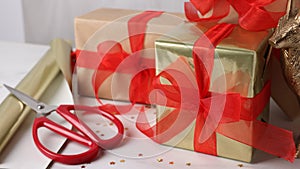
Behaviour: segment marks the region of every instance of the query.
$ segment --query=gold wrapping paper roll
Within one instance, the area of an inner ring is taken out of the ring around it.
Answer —
[[[60,39],[55,39],[50,43],[50,48],[34,67],[30,71],[18,84],[16,87],[19,90],[31,96],[35,99],[39,99],[47,88],[59,73],[61,67],[61,70],[67,78],[70,74],[68,62],[71,49],[71,45],[65,41]],[[24,120],[29,113],[31,109],[25,105],[12,95],[8,95],[5,99],[0,105],[0,126],[1,130],[0,135],[0,154],[5,147],[5,146],[12,137]],[[67,79],[70,83],[70,78]]]

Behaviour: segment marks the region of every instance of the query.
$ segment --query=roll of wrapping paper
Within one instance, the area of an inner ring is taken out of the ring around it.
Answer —
[[[61,71],[67,78],[68,82],[70,82],[70,65],[68,65],[70,58],[71,45],[67,42],[61,39],[56,39],[51,41],[49,50],[45,54],[24,78],[20,81],[16,87],[19,90],[31,96],[35,99],[39,99],[47,88]],[[0,130],[1,128],[0,137],[0,154],[5,147],[5,146],[12,137],[22,123],[25,119],[28,114],[30,113],[31,109],[16,98],[12,95],[8,95],[5,99],[0,105]]]

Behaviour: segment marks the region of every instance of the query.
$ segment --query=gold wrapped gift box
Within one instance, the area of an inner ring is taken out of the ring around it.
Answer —
[[[210,91],[223,93],[230,92],[240,93],[242,97],[252,98],[261,91],[269,77],[269,76],[265,68],[268,63],[269,51],[268,39],[271,32],[268,31],[254,32],[247,31],[237,26],[228,37],[222,40],[215,50],[214,66],[210,86]],[[209,25],[202,24],[196,25],[189,23],[185,23],[172,30],[170,34],[159,39],[155,42],[156,52],[156,62],[157,74],[166,69],[172,69],[172,64],[179,59],[183,60],[193,69],[192,51],[194,43],[200,35],[202,31],[204,32],[208,29]],[[217,150],[217,155],[223,157],[248,162],[252,162],[253,156],[254,148],[231,139],[223,135],[216,133],[217,140],[216,144]],[[164,144],[190,150],[194,150],[194,140],[195,120],[189,127]],[[164,117],[169,112],[174,108],[157,105],[158,115],[158,121]],[[260,115],[257,120],[268,120],[269,105],[266,105],[264,110]],[[164,127],[163,124],[157,126],[157,130],[158,134]],[[165,78],[161,78],[161,83],[166,84],[170,84]],[[225,84],[220,81],[222,77],[226,80]]]
[[[143,12],[140,11],[121,9],[117,9],[101,8],[83,15],[75,18],[75,39],[76,49],[97,52],[97,46],[102,42],[109,40],[120,42],[123,48],[127,53],[131,53],[128,31],[128,21],[133,17]],[[144,49],[149,49],[154,48],[154,41],[162,35],[170,30],[178,24],[183,22],[184,15],[175,13],[164,13],[158,17],[151,19],[147,24],[147,28],[144,43]],[[99,98],[129,101],[129,87],[124,84],[130,84],[131,79],[125,74],[116,72],[105,80],[99,90],[98,94]],[[89,96],[94,97],[94,91],[92,83],[93,74],[95,70],[86,67],[76,66],[78,78],[78,91],[80,95]],[[112,91],[112,86],[118,85],[117,91]],[[154,51],[153,56],[149,56],[154,59]],[[82,59],[90,59],[88,58],[79,58]]]

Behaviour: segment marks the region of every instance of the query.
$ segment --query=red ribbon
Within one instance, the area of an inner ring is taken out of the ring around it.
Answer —
[[[287,0],[204,0],[206,1],[198,0],[191,0],[185,3],[185,13],[188,20],[192,22],[211,21],[219,21],[229,15],[230,11],[230,6],[232,6],[238,14],[239,18],[238,17],[238,22],[241,27],[247,30],[255,31],[264,30],[276,27],[279,19],[285,14],[287,5]],[[208,14],[207,13],[212,10],[212,15],[207,18],[200,17],[198,14],[198,10],[202,15]]]
[[[294,161],[295,149],[292,133],[274,126],[257,121],[256,118],[263,109],[267,102],[270,95],[269,90],[269,85],[262,90],[263,95],[259,94],[251,101],[245,98],[241,98],[242,102],[241,117],[241,121],[238,123],[229,123],[232,124],[234,132],[230,132],[228,123],[225,123],[225,125],[219,124],[217,131],[226,136],[233,139],[269,153],[287,159],[285,160]],[[285,13],[287,2],[279,3],[279,1],[273,0],[210,0],[206,1],[192,0],[189,2],[185,3],[185,8],[186,16],[191,22],[212,21],[219,21],[229,15],[230,4],[235,9],[239,16],[238,21],[239,25],[246,30],[255,31],[264,30],[275,27],[277,25],[278,21]],[[203,143],[196,142],[201,135],[203,126],[206,120],[205,113],[200,113],[197,118],[195,137],[195,150],[216,155],[216,140],[215,135],[213,135]],[[199,77],[199,73],[203,77],[210,74],[213,57],[205,56],[207,60],[202,64],[197,61],[197,57],[194,56],[195,64],[196,77]],[[226,35],[218,39],[219,33],[223,34],[223,32],[218,32],[216,31],[209,36],[212,29],[216,29],[214,27],[206,33],[206,34],[213,44],[216,46]],[[201,79],[197,78],[201,93],[205,95],[209,85],[209,83],[204,84],[207,79]],[[205,15],[209,10],[213,10],[210,18],[203,18],[199,17],[197,11]],[[193,53],[201,53],[196,51],[198,46],[202,47],[202,44],[196,42],[194,46]],[[225,32],[230,29],[232,30],[230,25],[226,24],[222,26]],[[245,105],[252,107],[251,109],[245,109]],[[210,57],[212,61],[207,61]],[[253,107],[250,103],[254,102]],[[273,10],[274,12],[267,10],[268,9]],[[244,130],[238,129],[242,127]],[[281,143],[285,141],[285,145]],[[254,138],[252,138],[252,132]]]
[[[154,68],[155,64],[154,59],[145,58],[140,56],[138,52],[142,50],[144,42],[147,23],[152,19],[161,15],[163,12],[153,11],[146,11],[131,18],[128,23],[128,28],[129,40],[131,48],[132,54],[128,53],[123,50],[122,46],[119,42],[113,41],[104,41],[98,45],[97,52],[86,51],[86,50],[81,51],[77,50],[77,56],[79,56],[83,59],[77,59],[77,66],[96,70],[93,76],[93,82],[94,94],[101,104],[101,100],[98,97],[98,92],[100,87],[109,76],[116,72],[130,74],[137,73],[138,70],[142,70],[135,75],[132,81],[129,91],[130,100],[134,103],[149,103],[147,94],[152,88],[152,80],[155,76],[155,69],[148,69],[148,67]],[[130,59],[125,68],[120,68],[120,65],[128,56],[135,57]]]
[[[290,161],[294,160],[295,149],[291,132],[257,121],[256,118],[260,114],[267,103],[270,96],[269,91],[269,83],[255,98],[245,98],[241,97],[237,94],[221,94],[209,92],[210,76],[213,68],[214,48],[221,40],[229,35],[234,28],[233,24],[219,24],[205,33],[205,36],[201,36],[196,42],[193,49],[193,55],[197,85],[196,91],[191,84],[184,86],[191,90],[184,97],[195,98],[194,94],[195,90],[200,99],[200,102],[194,103],[192,99],[188,99],[189,101],[182,103],[180,89],[183,85],[178,85],[171,75],[175,74],[183,80],[186,76],[177,71],[163,71],[159,76],[155,77],[155,71],[153,68],[145,69],[134,77],[131,82],[130,91],[130,98],[133,103],[138,102],[137,98],[141,97],[144,102],[147,99],[150,92],[153,88],[151,82],[157,82],[158,77],[163,77],[167,79],[172,83],[171,87],[156,83],[155,86],[165,92],[167,97],[166,105],[176,108],[164,118],[158,122],[155,126],[151,127],[142,108],[136,124],[139,130],[149,137],[158,142],[163,143],[169,140],[188,127],[192,121],[196,119],[196,123],[194,144],[196,151],[204,152],[210,154],[217,155],[216,148],[216,132],[245,144],[249,145],[275,155],[286,159]],[[269,17],[277,19],[275,14],[268,13],[263,7],[272,2],[264,3],[260,1],[249,3],[249,1],[243,1],[239,6],[238,2],[221,0],[217,1],[209,1],[204,5],[197,0],[193,0],[194,7],[189,3],[186,4],[186,17],[192,21],[218,21],[229,14],[229,3],[233,6],[240,15],[239,22],[243,28],[250,30],[260,30],[275,26],[273,21],[259,25],[249,21],[249,16],[259,19],[260,14],[265,19]],[[115,42],[100,43],[97,54],[88,52],[85,54],[95,57],[90,66],[96,70],[93,82],[96,99],[99,88],[106,78],[116,71],[117,67],[131,54],[125,52],[120,44]],[[146,24],[149,20],[160,15],[160,12],[145,12],[131,19],[128,24],[130,42],[133,53],[143,49]],[[195,8],[204,13],[210,9],[214,10],[211,17],[204,19],[196,16]],[[111,112],[121,113],[119,107],[112,105],[101,105],[101,109]],[[142,68],[140,57],[137,53],[135,61],[131,62],[128,67],[139,65]],[[222,109],[215,105],[211,105],[211,103],[222,105]],[[207,37],[212,44],[205,43]],[[211,118],[217,118],[215,122],[210,121]],[[200,105],[196,110],[193,105]],[[124,70],[125,72],[129,73],[133,70]],[[228,130],[234,127],[234,132]],[[81,59],[82,62],[86,62],[86,59]],[[148,66],[154,63],[149,61]],[[245,131],[239,130],[241,126]],[[266,142],[270,147],[264,146]],[[258,15],[251,16],[254,12]],[[100,64],[95,66],[95,62]],[[79,61],[78,66],[82,65]],[[282,141],[287,144],[281,144]],[[161,129],[157,130],[160,125]],[[149,87],[145,89],[145,85]],[[127,108],[124,112],[128,112]]]
[[[283,158],[290,161],[294,161],[295,148],[292,133],[274,126],[258,121],[257,118],[269,101],[270,95],[270,83],[267,83],[260,93],[253,98],[246,98],[234,93],[222,94],[209,92],[210,81],[214,60],[214,47],[234,29],[234,25],[226,24],[218,24],[210,29],[194,43],[193,57],[195,68],[195,75],[199,89],[193,88],[192,84],[188,83],[189,79],[186,75],[176,70],[163,70],[156,78],[163,77],[169,81],[172,85],[166,85],[160,84],[158,80],[154,88],[160,89],[165,95],[167,99],[166,106],[176,108],[168,114],[155,125],[151,127],[147,120],[145,113],[141,113],[138,118],[137,128],[147,136],[159,143],[165,143],[177,135],[185,129],[196,119],[194,138],[194,150],[208,154],[217,155],[216,136],[216,132],[232,139],[269,153]],[[191,90],[182,89],[185,91],[179,89],[180,85]],[[184,85],[177,84],[178,81],[185,81]],[[195,102],[195,98],[200,96],[199,103]],[[184,93],[186,96],[184,101],[180,98]],[[163,101],[160,101],[158,96],[157,104],[162,104]],[[196,110],[193,105],[200,105]],[[199,93],[195,96],[195,92]]]

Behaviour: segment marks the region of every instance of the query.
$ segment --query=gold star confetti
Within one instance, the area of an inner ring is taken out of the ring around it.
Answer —
[[[160,158],[156,160],[159,162],[163,162],[163,160],[164,159]]]
[[[172,161],[170,161],[169,164],[172,165],[175,163]]]
[[[98,130],[96,130],[96,133],[100,133],[100,131]]]
[[[243,164],[238,164],[238,167],[243,167]]]
[[[295,153],[295,158],[300,158],[300,143],[298,143],[297,148],[296,155]],[[300,136],[297,141],[300,142]]]
[[[189,162],[186,163],[187,166],[191,166],[191,163]]]
[[[115,165],[115,163],[116,162],[112,161],[108,164],[113,165]]]
[[[124,130],[127,131],[128,129],[128,127],[125,127]]]
[[[110,126],[114,125],[114,123],[110,122],[112,123],[109,123]]]
[[[123,163],[126,161],[123,159],[121,159],[120,162]]]

